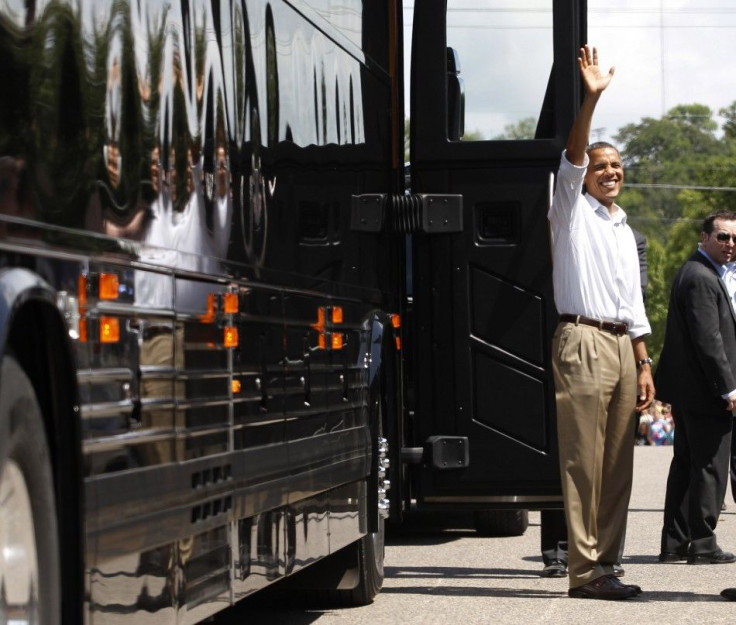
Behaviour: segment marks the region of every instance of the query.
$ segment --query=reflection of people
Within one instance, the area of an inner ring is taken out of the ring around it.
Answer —
[[[736,214],[724,211],[711,214],[704,220],[699,248],[681,267],[672,284],[663,348],[656,376],[661,398],[671,403],[677,417],[677,431],[674,441],[674,453],[667,482],[659,562],[670,562],[687,559],[690,564],[730,563],[736,561],[736,555],[721,550],[716,540],[715,529],[726,492],[732,423],[732,411],[736,410],[736,315],[732,306],[732,296],[736,285],[731,286],[726,266],[736,254]]]
[[[553,281],[560,322],[553,339],[553,366],[556,391],[560,466],[568,534],[569,596],[602,599],[625,599],[642,592],[638,586],[621,583],[613,572],[624,533],[633,472],[632,422],[634,409],[644,410],[655,397],[644,337],[651,330],[644,311],[634,236],[626,221],[626,214],[615,202],[623,183],[623,168],[618,150],[609,144],[593,144],[586,149],[595,105],[612,78],[613,68],[606,76],[600,72],[596,50],[587,46],[581,50],[578,62],[586,95],[571,129],[561,161],[555,194],[549,214],[553,245]]]
[[[226,256],[229,242],[232,211],[232,201],[229,193],[224,191],[229,188],[229,178],[226,166],[226,154],[223,149],[218,155],[217,195],[212,216],[212,227],[208,229],[205,201],[202,184],[203,177],[200,159],[194,159],[190,150],[187,155],[187,199],[182,204],[181,210],[174,213],[174,225],[171,236],[172,247],[179,252],[177,265],[182,268],[213,274],[219,271],[219,260]],[[177,281],[177,309],[189,312],[204,313],[207,307],[207,295],[213,289],[207,283],[181,279]]]

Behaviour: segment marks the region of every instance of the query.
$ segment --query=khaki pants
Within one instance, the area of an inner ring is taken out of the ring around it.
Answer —
[[[561,322],[553,339],[553,362],[556,396],[560,467],[564,502],[567,519],[570,587],[577,587],[612,572],[612,566],[619,557],[619,547],[624,535],[632,481],[633,463],[633,415],[636,403],[637,385],[636,367],[631,342],[628,336],[619,336],[588,326]]]

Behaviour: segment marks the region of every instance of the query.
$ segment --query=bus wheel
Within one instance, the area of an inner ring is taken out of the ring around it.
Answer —
[[[524,534],[528,526],[528,510],[522,509],[516,510],[479,510],[474,512],[474,522],[477,533],[483,536],[520,536]]]
[[[379,522],[379,528],[377,532],[368,534],[354,544],[351,548],[356,549],[358,562],[358,582],[354,589],[339,591],[342,595],[340,603],[346,606],[362,606],[370,604],[381,589],[384,581],[384,550],[385,524],[382,517]]]
[[[7,356],[2,361],[0,379],[0,622],[13,622],[46,625],[59,625],[61,616],[59,550],[53,482],[49,452],[44,433],[44,425],[34,391],[28,378],[14,358]]]
[[[378,498],[379,506],[377,531],[367,534],[345,549],[353,551],[352,560],[357,563],[355,585],[352,589],[336,590],[338,603],[345,606],[362,606],[370,604],[381,589],[384,581],[385,527],[385,518],[388,514],[388,501],[384,499],[389,486],[385,476],[379,478],[379,489]],[[380,399],[378,399],[378,414],[379,434],[378,441],[379,457],[378,461],[381,466],[386,455],[388,442],[382,436],[384,427],[380,405]],[[381,506],[385,509],[380,511]]]

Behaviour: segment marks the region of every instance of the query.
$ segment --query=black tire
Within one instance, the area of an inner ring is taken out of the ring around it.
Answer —
[[[528,527],[528,510],[524,509],[516,510],[483,510],[475,511],[474,516],[474,522],[477,533],[483,536],[497,537],[506,536],[519,536],[523,535]]]
[[[379,516],[377,531],[366,535],[345,549],[355,550],[353,557],[357,559],[358,565],[358,582],[354,588],[346,590],[335,590],[336,598],[339,604],[345,606],[362,606],[370,604],[381,589],[384,581],[385,529],[385,520]],[[375,408],[372,417],[375,421],[376,427],[372,434],[378,439],[383,436],[386,428],[382,393],[380,389],[373,398]],[[376,511],[369,510],[369,514],[376,514]],[[369,480],[369,488],[373,482]]]
[[[17,523],[17,515],[29,516],[28,524],[34,528],[21,550],[29,555],[18,559],[22,564],[19,569],[25,573],[28,568],[36,573],[27,575],[37,578],[30,585],[34,596],[28,603],[26,612],[29,623],[45,625],[59,625],[61,621],[61,582],[58,529],[50,455],[40,410],[33,388],[27,376],[12,356],[4,356],[0,370],[0,489],[4,488],[9,497],[0,501],[0,522],[10,518],[12,512]],[[13,580],[11,571],[2,571],[7,563],[2,560],[0,568],[0,622],[6,622],[8,603],[17,603],[11,595],[17,595],[9,586],[15,581],[17,589],[18,579]],[[21,534],[4,527],[3,540],[13,541]],[[27,505],[18,505],[19,501],[27,501]],[[32,540],[34,546],[26,549]]]
[[[385,529],[384,520],[380,519],[378,532],[368,534],[348,548],[355,549],[358,560],[358,583],[353,589],[336,591],[338,602],[344,606],[362,606],[370,604],[381,590],[384,579],[384,545]]]

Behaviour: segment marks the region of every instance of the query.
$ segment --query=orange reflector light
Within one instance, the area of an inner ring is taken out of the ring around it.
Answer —
[[[105,273],[101,273],[99,276],[99,298],[105,300],[113,300],[118,298],[119,292],[119,280],[117,274]]]
[[[324,350],[326,347],[325,335],[323,332],[318,335],[318,348]]]
[[[237,293],[226,293],[224,296],[224,312],[227,314],[234,314],[238,313],[239,309],[239,302]]]
[[[86,312],[87,304],[87,278],[85,274],[80,274],[78,281],[78,308],[80,313],[83,314]]]
[[[112,317],[100,317],[100,339],[101,343],[114,343],[120,341],[120,332],[119,319]]]
[[[199,316],[201,323],[213,323],[215,319],[215,294],[211,293],[207,295],[207,312]]]
[[[341,324],[343,321],[343,308],[340,306],[336,306],[332,308],[332,324]]]
[[[391,321],[392,327],[397,329],[401,327],[400,315],[396,314],[392,314],[391,317]]]
[[[236,327],[231,326],[227,326],[224,330],[224,346],[228,348],[232,348],[237,347],[239,342],[238,331]]]
[[[401,338],[398,336],[395,337],[395,342],[396,350],[399,351],[401,350]]]
[[[332,349],[342,349],[344,344],[344,335],[341,333],[333,333],[331,337],[331,341]]]
[[[79,324],[78,328],[79,334],[79,338],[80,342],[87,342],[87,319],[83,317],[79,319]]]
[[[241,384],[240,380],[234,378],[231,382],[231,389],[233,394],[239,394],[241,391]]]
[[[319,307],[317,310],[317,322],[312,327],[320,332],[324,328],[325,318],[325,311],[324,307]]]

